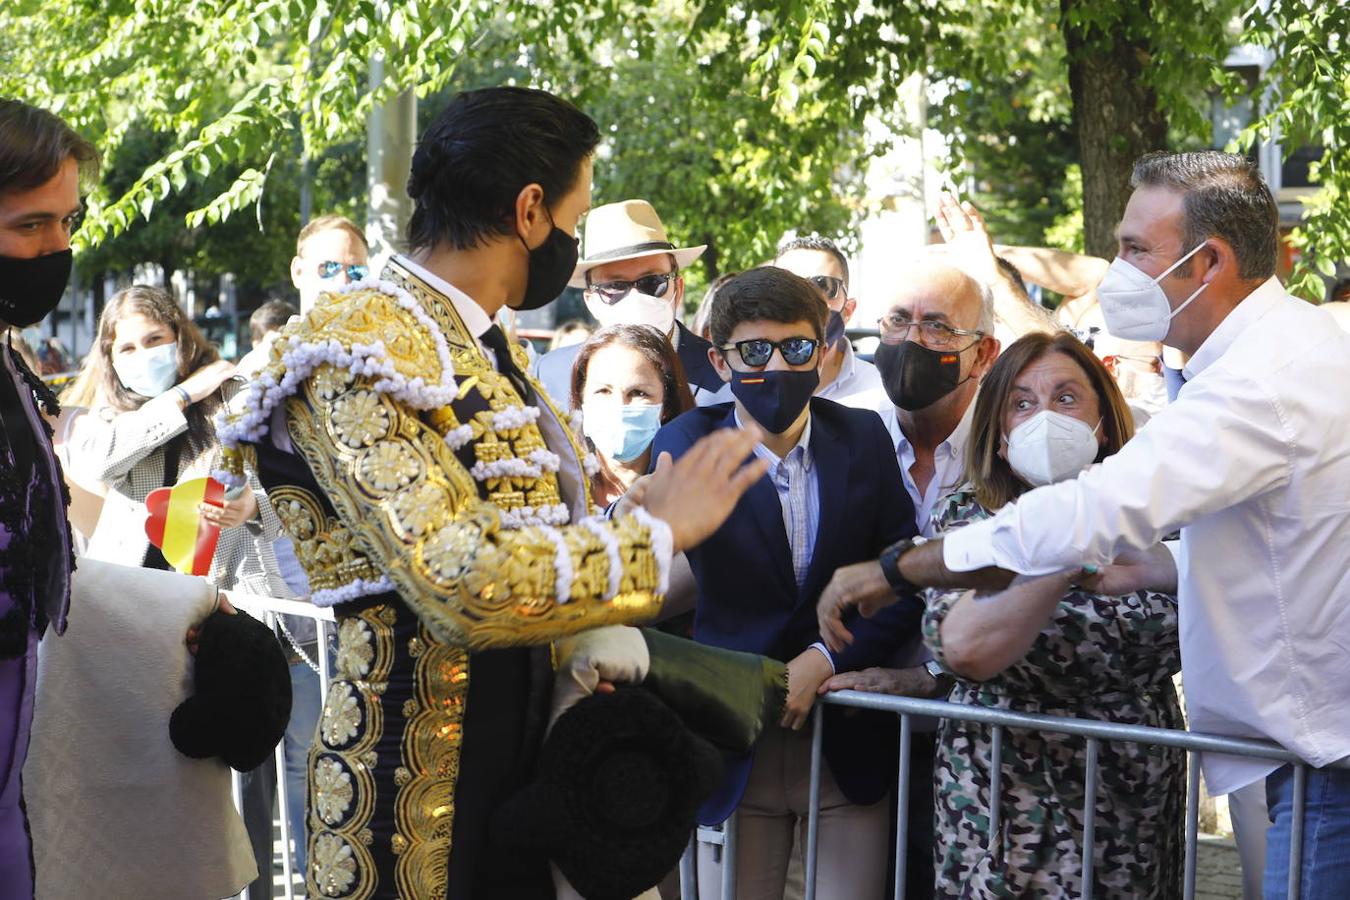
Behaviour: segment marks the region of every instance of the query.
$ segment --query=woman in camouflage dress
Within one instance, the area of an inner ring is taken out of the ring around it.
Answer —
[[[1034,578],[1020,577],[996,596],[930,590],[923,632],[938,662],[958,678],[951,700],[986,707],[1170,728],[1185,727],[1171,677],[1180,667],[1175,597],[1146,591],[1116,597],[1094,592],[1104,578],[1075,571]],[[945,720],[939,738],[936,818],[937,896],[951,898],[1081,897],[1086,745],[1084,738],[1014,729],[1005,730],[1002,746],[999,834],[989,836],[992,728],[974,723]],[[949,498],[938,518],[943,531],[985,518],[1029,488],[1069,478],[1118,449],[1134,432],[1130,413],[1109,374],[1093,354],[1071,335],[1035,334],[1015,342],[998,360],[983,384],[974,415],[967,466],[968,483]],[[1181,750],[1127,743],[1100,744],[1093,861],[1095,898],[1170,898],[1181,896],[1184,754]]]

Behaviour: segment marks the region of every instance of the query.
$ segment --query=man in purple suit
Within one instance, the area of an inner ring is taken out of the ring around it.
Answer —
[[[64,632],[73,560],[66,514],[65,490],[42,413],[56,415],[56,398],[23,362],[10,342],[14,331],[37,323],[57,306],[71,270],[70,235],[80,216],[80,179],[98,165],[95,149],[58,117],[14,100],[0,100],[0,895],[8,899],[33,896],[32,856],[21,800],[20,774],[27,751],[32,718],[38,640],[49,625]]]

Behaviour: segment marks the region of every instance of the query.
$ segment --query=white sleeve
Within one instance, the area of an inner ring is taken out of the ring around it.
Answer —
[[[951,571],[962,572],[993,566],[1029,575],[1047,574],[1082,565],[1108,563],[1124,548],[1147,549],[1181,526],[1284,485],[1290,479],[1294,441],[1278,402],[1255,380],[1215,372],[1216,377],[1192,381],[1183,397],[1164,409],[1118,453],[1071,480],[1031,491],[990,519],[963,528],[944,538],[944,563]]]

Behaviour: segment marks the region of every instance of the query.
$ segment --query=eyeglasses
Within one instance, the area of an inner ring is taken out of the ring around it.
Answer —
[[[776,347],[785,363],[794,367],[808,363],[814,356],[819,343],[816,339],[793,337],[776,342],[765,339],[750,339],[719,347],[724,352],[734,349],[738,352],[744,364],[753,367],[760,367],[768,364]]]
[[[588,286],[587,291],[596,293],[606,305],[614,305],[635,289],[640,293],[657,298],[664,297],[670,285],[679,274],[675,272],[646,275],[632,281],[624,281],[620,280],[596,283]]]
[[[369,272],[369,266],[364,264],[345,264],[336,261],[329,260],[318,263],[317,273],[321,279],[332,279],[345,270],[350,281],[357,282],[364,280]]]
[[[821,275],[811,276],[806,280],[811,282],[824,299],[828,301],[836,298],[844,285],[843,279],[837,277]]]
[[[928,321],[916,322],[892,313],[877,320],[882,342],[890,344],[897,344],[909,339],[912,327],[918,329],[920,343],[932,349],[955,349],[966,336],[976,339],[985,336],[983,331],[956,328],[939,321]]]

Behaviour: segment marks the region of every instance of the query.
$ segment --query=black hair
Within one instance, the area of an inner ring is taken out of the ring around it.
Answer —
[[[252,313],[249,320],[250,339],[255,346],[268,332],[281,329],[291,317],[299,314],[298,309],[292,304],[283,300],[272,300],[263,304]]]
[[[810,250],[830,254],[838,261],[843,275],[843,279],[846,285],[850,282],[849,267],[847,259],[845,255],[835,242],[827,238],[814,234],[784,241],[778,246],[775,257],[775,261],[793,250]]]
[[[1244,280],[1264,280],[1275,274],[1278,240],[1278,207],[1257,166],[1245,156],[1215,151],[1180,153],[1155,152],[1147,154],[1135,162],[1130,186],[1164,187],[1183,194],[1183,252],[1189,251],[1209,237],[1221,237],[1231,246],[1238,262],[1239,277]],[[1191,263],[1188,259],[1178,272],[1184,277]]]
[[[407,243],[412,251],[444,244],[456,249],[470,249],[494,235],[513,233],[515,199],[528,184],[539,184],[550,209],[575,186],[583,159],[592,154],[601,137],[596,123],[570,103],[542,90],[514,87],[496,87],[457,94],[422,134],[412,159],[407,191],[415,206],[407,227]]]
[[[829,309],[812,283],[784,269],[767,266],[746,271],[732,277],[720,286],[713,301],[709,322],[713,346],[724,347],[737,326],[743,322],[764,320],[784,323],[811,322],[817,340],[823,340]]]
[[[34,189],[51,180],[68,158],[75,158],[82,180],[91,180],[97,175],[98,153],[92,144],[78,134],[62,119],[47,111],[16,100],[0,99],[0,194]]]

